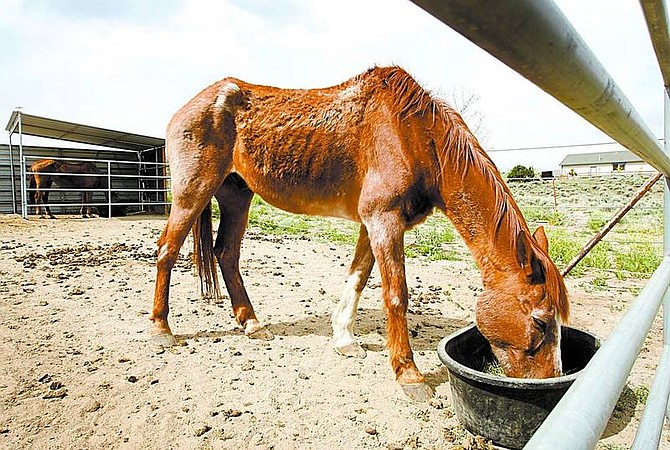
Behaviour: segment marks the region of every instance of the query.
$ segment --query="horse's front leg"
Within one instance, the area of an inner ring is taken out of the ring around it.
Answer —
[[[387,345],[390,355],[390,361],[398,382],[408,397],[416,401],[428,401],[433,395],[433,390],[425,381],[423,376],[415,365],[409,339],[407,320],[408,296],[406,281],[404,261],[404,247],[403,240],[405,229],[405,223],[400,213],[392,212],[377,213],[364,222],[369,232],[371,248],[379,267],[382,284],[382,295],[388,318],[387,327]]]
[[[353,332],[353,326],[361,293],[367,282],[374,264],[374,259],[367,230],[364,225],[361,225],[354,258],[352,262],[347,280],[338,305],[333,313],[331,320],[333,329],[333,339],[336,351],[342,355],[352,357],[364,358],[367,354],[357,341]]]

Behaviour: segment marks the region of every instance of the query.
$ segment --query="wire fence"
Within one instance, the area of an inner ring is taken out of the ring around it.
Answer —
[[[569,177],[553,180],[537,180],[525,183],[507,182],[513,195],[531,228],[543,225],[550,237],[550,254],[559,267],[566,266],[589,240],[646,181],[646,174],[633,174],[593,177]],[[573,274],[577,276],[615,277],[620,279],[647,278],[658,264],[662,256],[662,183],[657,183],[652,189],[576,268]],[[341,219],[294,215],[273,208],[256,198],[252,205],[249,218],[250,232],[276,236],[315,240],[355,245],[359,229],[358,224]],[[405,239],[408,256],[417,256],[432,259],[450,259],[467,260],[471,259],[467,248],[449,221],[441,214],[434,214],[423,224],[408,232]],[[215,202],[214,209],[216,215],[217,207]]]

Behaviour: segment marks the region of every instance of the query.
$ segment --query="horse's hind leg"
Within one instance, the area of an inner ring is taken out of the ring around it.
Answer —
[[[48,203],[47,196],[47,192],[35,191],[34,196],[36,208],[36,213],[40,219],[48,218],[44,213],[48,211],[48,207],[41,206],[46,202]]]
[[[239,176],[234,174],[229,176],[216,194],[221,214],[221,218],[214,249],[232,305],[233,312],[237,322],[244,327],[246,335],[253,338],[273,339],[272,333],[261,325],[256,316],[243,283],[239,268],[241,242],[247,225],[248,213],[253,193]]]
[[[173,199],[170,214],[166,225],[158,241],[157,270],[153,308],[150,318],[152,325],[151,331],[154,342],[164,346],[169,346],[177,343],[168,324],[169,304],[169,288],[172,269],[179,255],[179,252],[193,225],[211,199],[214,193],[222,183],[225,171],[223,164],[218,161],[210,160],[200,165],[182,165],[185,169],[181,171],[173,171],[172,177]]]
[[[172,269],[179,255],[180,250],[194,223],[208,202],[211,201],[212,189],[193,197],[186,195],[180,190],[173,190],[173,202],[167,223],[158,241],[157,272],[153,308],[150,318],[152,322],[151,333],[155,343],[165,346],[175,345],[176,340],[172,334],[168,321],[169,307],[169,289]],[[193,194],[188,188],[183,191]],[[220,183],[218,179],[214,178],[214,183]]]
[[[234,117],[235,102],[239,100],[240,90],[236,85],[230,83],[216,88],[207,89],[193,99],[174,116],[167,128],[166,149],[170,160],[172,193],[173,197],[171,211],[165,228],[158,242],[157,273],[153,309],[150,319],[153,323],[152,332],[156,341],[164,345],[176,342],[168,324],[169,302],[169,288],[172,269],[185,239],[190,231],[226,178],[231,169],[233,148],[236,136]],[[212,90],[219,89],[218,94]],[[217,96],[214,101],[212,95]]]
[[[32,193],[36,207],[36,212],[40,219],[48,217],[52,219],[56,219],[51,212],[49,206],[42,206],[48,203],[49,191],[44,191],[41,189],[50,189],[52,184],[51,181],[44,183],[43,184],[41,178],[35,178],[35,191]]]
[[[332,316],[333,338],[336,351],[345,356],[364,358],[367,352],[357,342],[353,332],[353,326],[361,293],[367,282],[374,264],[374,259],[367,231],[364,225],[361,225],[354,258],[351,265],[348,278],[339,303]]]

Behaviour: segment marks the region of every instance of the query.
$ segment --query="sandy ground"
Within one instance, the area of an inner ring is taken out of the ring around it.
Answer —
[[[331,344],[330,314],[338,300],[353,250],[349,247],[297,239],[268,238],[251,230],[244,241],[242,267],[247,287],[259,317],[277,337],[271,341],[249,340],[235,324],[228,304],[216,305],[201,301],[188,257],[181,259],[173,273],[170,325],[183,345],[165,350],[151,344],[148,329],[155,274],[155,243],[164,223],[165,217],[133,217],[117,219],[22,220],[13,215],[0,218],[0,448],[244,449],[491,448],[462,430],[451,409],[448,376],[435,351],[439,339],[474,320],[474,305],[482,283],[472,262],[408,260],[408,280],[411,296],[409,320],[417,364],[437,392],[429,404],[410,403],[394,382],[385,347],[385,316],[380,301],[380,283],[376,271],[362,297],[356,331],[368,353],[366,359],[349,359],[336,355]],[[568,280],[574,310],[571,325],[607,337],[641,282],[610,282],[610,289],[593,289],[587,278]],[[661,347],[660,321],[658,317],[626,389],[628,401],[618,408],[599,448],[622,449],[630,447],[642,406],[633,393],[650,385]],[[660,447],[670,449],[667,426]]]

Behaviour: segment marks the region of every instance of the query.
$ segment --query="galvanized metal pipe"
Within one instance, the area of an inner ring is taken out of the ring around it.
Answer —
[[[505,1],[483,0],[411,0],[415,3],[512,68],[649,163],[665,175],[670,176],[670,158],[663,153],[656,139],[625,96],[560,10],[552,0],[527,0]]]
[[[107,185],[108,214],[108,218],[111,219],[112,217],[112,205],[111,184],[111,162],[107,162],[107,181],[108,187]],[[141,191],[139,194],[141,198]]]
[[[524,448],[526,450],[591,450],[595,448],[605,428],[643,343],[670,282],[670,257],[665,257],[643,290],[609,337],[587,365],[583,372]]]
[[[670,40],[668,15],[666,5],[664,0],[639,0],[643,11],[654,49],[658,60],[662,76],[665,86],[670,86]]]
[[[631,450],[640,450],[657,449],[661,438],[666,410],[668,405],[668,399],[670,395],[670,345],[664,345],[661,360],[657,367],[655,376],[641,420],[639,424]]]
[[[18,124],[19,142],[19,152],[21,184],[22,217],[24,219],[28,219],[27,192],[26,167],[26,163],[25,156],[23,150],[23,133],[22,126],[21,113],[19,110],[17,117]]]
[[[12,139],[12,135],[10,132],[9,137],[9,153],[10,165],[11,187],[13,207],[13,211],[16,215],[17,211],[17,203],[15,175],[14,163],[13,150]]]

